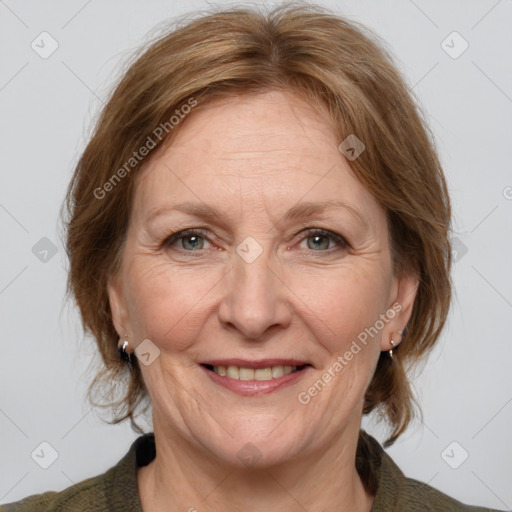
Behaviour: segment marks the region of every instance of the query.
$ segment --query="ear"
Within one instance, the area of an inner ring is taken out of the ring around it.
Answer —
[[[119,336],[122,337],[125,332],[130,333],[131,329],[129,323],[129,318],[122,282],[117,275],[110,278],[107,285],[107,288],[111,313],[114,326]]]
[[[390,339],[394,339],[396,347],[401,342],[402,338],[399,332],[405,328],[411,316],[419,284],[419,277],[413,273],[409,273],[399,278],[395,277],[389,304],[386,316],[390,319],[385,328],[381,340],[381,350],[386,351],[394,348],[390,343]]]

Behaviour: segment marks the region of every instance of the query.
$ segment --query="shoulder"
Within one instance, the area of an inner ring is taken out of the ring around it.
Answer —
[[[476,506],[467,505],[453,498],[425,483],[405,476],[399,467],[384,450],[377,440],[361,429],[358,450],[358,470],[366,471],[366,480],[373,489],[375,497],[374,505],[371,512],[405,511],[410,512],[501,512],[493,509]]]
[[[31,511],[50,512],[58,511],[67,512],[82,510],[95,511],[106,510],[104,491],[105,484],[107,480],[106,473],[101,475],[87,479],[69,487],[60,492],[50,491],[44,493],[31,495],[17,502],[0,506],[0,512],[27,512]]]
[[[426,511],[439,512],[500,512],[495,510],[478,506],[467,505],[422,482],[409,478],[405,478],[401,484],[398,496],[399,506],[399,510],[406,510],[412,512],[424,512]]]
[[[73,485],[59,492],[53,491],[32,495],[13,503],[0,505],[0,512],[75,512],[79,511],[98,512],[142,512],[138,493],[137,478],[137,467],[146,462],[154,456],[154,439],[153,434],[145,434],[135,440],[126,454],[119,462],[104,473],[87,479]]]

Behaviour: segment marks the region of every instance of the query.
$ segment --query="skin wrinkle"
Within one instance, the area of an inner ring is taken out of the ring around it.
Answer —
[[[273,92],[218,104],[191,114],[169,149],[148,162],[137,185],[120,272],[108,287],[114,318],[126,328],[133,346],[147,337],[160,348],[160,356],[149,366],[140,367],[152,401],[157,458],[137,473],[143,510],[186,510],[195,504],[199,510],[304,510],[317,511],[331,509],[370,511],[373,498],[365,493],[354,464],[365,393],[382,350],[390,350],[389,337],[408,322],[417,281],[410,276],[399,279],[392,274],[385,213],[374,198],[357,180],[340,152],[332,130],[319,113],[291,94]],[[314,368],[295,385],[263,396],[241,397],[212,383],[198,362],[226,357],[292,357],[310,361]],[[297,394],[308,389],[346,351],[359,332],[372,324],[397,301],[404,307],[307,406],[298,403]],[[366,227],[341,208],[306,219],[280,220],[296,203],[343,199],[365,214]],[[183,201],[212,204],[222,211],[222,218],[211,222],[181,214],[161,216],[150,225],[145,222],[152,209]],[[196,258],[176,246],[160,248],[161,239],[177,229],[204,228],[209,240]],[[307,248],[304,228],[320,228],[347,236],[354,248],[317,251]],[[249,265],[234,250],[249,235],[263,247],[263,253]],[[262,455],[255,467],[246,468],[236,456],[247,441],[255,444]],[[261,153],[273,164],[261,166]],[[239,154],[226,159],[238,146]]]

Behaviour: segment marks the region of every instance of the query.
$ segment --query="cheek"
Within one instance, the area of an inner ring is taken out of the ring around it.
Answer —
[[[195,341],[205,319],[205,308],[208,308],[208,294],[212,292],[215,284],[219,280],[215,276],[215,272],[188,268],[171,269],[167,263],[153,262],[148,258],[143,257],[133,262],[129,272],[129,298],[130,318],[138,339],[148,338],[158,345],[161,350],[174,351],[180,351],[185,349]]]
[[[368,328],[374,325],[387,306],[386,301],[387,293],[386,282],[377,266],[363,270],[348,266],[328,275],[317,276],[313,279],[303,276],[296,280],[294,287],[300,290],[302,317],[309,318],[312,323],[311,328],[329,354],[342,353]],[[377,341],[379,336],[367,339]],[[367,346],[361,343],[363,349]]]
[[[313,333],[317,347],[321,345],[322,355],[317,373],[304,386],[298,398],[301,404],[305,403],[332,424],[343,425],[343,419],[362,406],[365,392],[373,376],[380,352],[380,332],[371,336],[366,329],[373,327],[387,307],[386,300],[387,284],[381,273],[375,269],[372,275],[368,272],[359,272],[354,268],[337,272],[336,277],[316,280],[316,287],[305,286],[310,301],[305,301],[301,315],[303,319],[309,309],[309,330]]]

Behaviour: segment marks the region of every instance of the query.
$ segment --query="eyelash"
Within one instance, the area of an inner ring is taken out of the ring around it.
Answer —
[[[319,228],[311,228],[304,231],[305,235],[301,240],[301,241],[314,236],[323,236],[329,238],[340,246],[338,248],[346,249],[350,247],[349,243],[342,236],[330,231]],[[173,243],[179,240],[184,239],[193,235],[201,237],[208,241],[208,239],[201,229],[186,229],[171,235],[164,240],[161,247],[171,247]],[[311,249],[311,252],[318,253],[327,253],[331,254],[333,252],[333,248],[316,251]],[[180,251],[188,253],[201,253],[203,249],[192,251],[184,249],[179,249]]]

